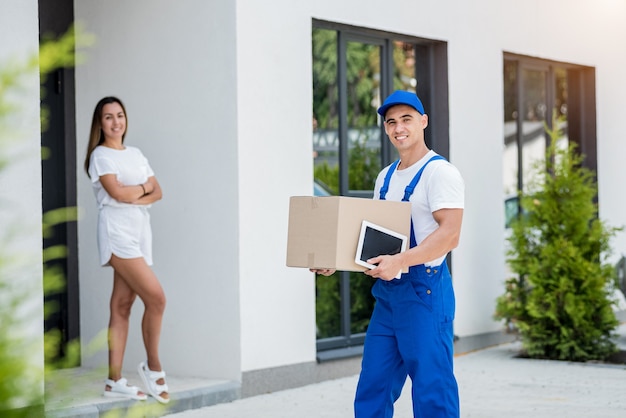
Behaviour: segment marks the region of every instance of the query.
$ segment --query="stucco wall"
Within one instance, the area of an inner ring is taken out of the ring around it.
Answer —
[[[274,1],[271,7],[262,2],[238,1],[237,6],[239,163],[240,167],[240,246],[242,325],[242,369],[246,371],[315,360],[315,295],[313,274],[304,269],[287,268],[285,264],[289,197],[293,195],[311,195],[313,179],[311,123],[312,108],[311,87],[311,19],[304,2]]]
[[[128,113],[127,144],[140,147],[149,160],[163,189],[163,199],[151,208],[154,243],[154,270],[162,283],[168,300],[163,326],[161,352],[163,364],[169,374],[218,378],[239,379],[240,371],[238,216],[238,187],[235,38],[234,5],[229,1],[188,1],[181,3],[164,0],[114,1],[75,1],[76,20],[84,23],[85,29],[96,36],[97,42],[88,52],[87,61],[76,69],[78,165],[82,168],[93,109],[100,97],[117,94],[124,102]],[[112,270],[98,266],[95,228],[97,212],[91,186],[84,172],[78,168],[78,200],[85,213],[79,224],[81,329],[83,345],[107,326]],[[136,302],[125,366],[132,371],[144,357],[139,321],[144,307]],[[106,366],[106,353],[102,349],[93,357],[84,357],[85,365]]]

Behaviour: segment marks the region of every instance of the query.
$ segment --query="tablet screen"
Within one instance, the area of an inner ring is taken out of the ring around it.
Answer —
[[[366,262],[369,259],[381,255],[391,255],[399,253],[406,250],[407,237],[396,232],[364,220],[362,223],[355,260],[357,264],[370,268],[376,267]]]

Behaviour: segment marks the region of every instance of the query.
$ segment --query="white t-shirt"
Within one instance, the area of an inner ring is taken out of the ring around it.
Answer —
[[[139,149],[131,146],[127,146],[122,150],[118,150],[102,146],[97,146],[93,151],[90,157],[90,162],[89,173],[99,209],[106,205],[117,207],[139,206],[148,207],[151,205],[138,205],[120,202],[111,197],[105,190],[100,181],[100,176],[108,174],[115,174],[119,182],[126,186],[144,184],[150,177],[155,175],[146,158]]]
[[[434,160],[427,165],[414,191],[409,200],[412,205],[412,217],[415,239],[418,245],[439,226],[431,213],[441,209],[464,208],[464,182],[457,168],[445,160]],[[390,180],[389,189],[386,195],[386,200],[399,201],[403,199],[406,186],[410,184],[416,174],[428,160],[437,154],[431,150],[420,160],[406,169],[394,171]],[[380,199],[380,190],[383,186],[385,177],[390,167],[389,165],[379,173],[375,184],[374,199]],[[429,261],[424,265],[433,266],[440,265],[445,259],[445,255],[437,259]]]

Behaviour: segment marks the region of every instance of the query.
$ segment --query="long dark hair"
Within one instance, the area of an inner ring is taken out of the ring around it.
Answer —
[[[104,142],[104,134],[102,130],[102,119],[103,107],[108,104],[117,103],[121,106],[125,116],[126,122],[126,129],[122,137],[122,144],[123,142],[127,131],[128,123],[128,118],[126,112],[125,106],[119,98],[110,96],[101,99],[97,104],[94,110],[91,127],[89,139],[86,156],[84,164],[84,168],[89,178],[90,157],[93,151],[96,147]]]

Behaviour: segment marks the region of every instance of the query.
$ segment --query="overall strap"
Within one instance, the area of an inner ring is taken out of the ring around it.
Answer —
[[[402,201],[409,201],[410,196],[412,195],[416,186],[420,179],[425,167],[432,161],[437,160],[445,160],[445,158],[439,155],[435,155],[428,160],[422,167],[414,177],[410,184],[405,188],[405,193]],[[411,220],[410,246],[411,249],[417,245],[415,238],[414,229],[412,218]]]
[[[435,155],[428,160],[422,167],[418,172],[410,183],[405,189],[405,193],[404,197],[401,201],[408,201],[421,177],[422,173],[424,169],[431,161],[438,160],[445,160],[445,158],[439,155]],[[398,159],[392,163],[386,175],[382,186],[379,193],[379,200],[385,200],[389,187],[391,178],[393,173],[399,164],[400,160]]]
[[[405,189],[405,193],[402,201],[409,201],[410,196],[412,195],[416,186],[420,179],[425,167],[432,161],[437,160],[445,160],[445,158],[439,155],[435,155],[428,160],[420,169],[409,184]],[[401,160],[396,160],[390,167],[385,177],[383,185],[380,191],[380,200],[385,200],[386,195],[389,188],[390,180],[392,175],[400,161]],[[410,247],[411,248],[417,246],[414,233],[413,221],[411,219]]]
[[[425,168],[431,161],[438,160],[444,160],[445,158],[439,155],[435,155],[428,160],[421,168],[414,177],[410,183],[405,189],[405,193],[402,201],[409,201],[410,196],[412,195],[417,184],[418,183]]]
[[[394,161],[390,167],[388,171],[384,180],[383,186],[382,186],[379,194],[380,198],[380,200],[385,200],[386,195],[388,191],[391,177],[396,168],[400,161],[399,159],[395,161]]]

